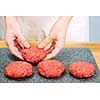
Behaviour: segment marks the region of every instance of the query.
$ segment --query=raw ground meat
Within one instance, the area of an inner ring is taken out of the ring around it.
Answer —
[[[64,71],[64,66],[60,61],[54,60],[45,60],[41,62],[40,62],[37,67],[39,73],[43,76],[49,78],[60,77],[61,75]]]
[[[21,52],[22,55],[25,60],[32,63],[36,63],[44,59],[46,56],[47,55],[45,51],[43,50],[45,49],[39,48],[35,45],[33,45],[29,48],[27,49],[22,49]]]
[[[16,61],[9,63],[4,69],[4,74],[9,77],[14,78],[19,78],[28,77],[32,75],[34,71],[33,66],[30,64],[24,61]]]
[[[87,62],[81,61],[77,62],[73,62],[73,63],[69,65],[68,69],[69,73],[70,73],[76,77],[79,78],[85,78],[93,76],[95,72],[95,68],[93,64]]]

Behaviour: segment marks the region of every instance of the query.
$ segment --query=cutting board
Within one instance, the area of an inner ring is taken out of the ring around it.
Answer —
[[[9,63],[13,61],[19,61],[19,59],[12,55],[8,49],[9,48],[1,48],[0,51],[0,83],[73,83],[71,82],[78,83],[99,83],[100,81],[100,73],[98,67],[92,54],[90,49],[88,48],[63,48],[55,58],[52,58],[60,61],[64,64],[65,68],[65,72],[64,72],[61,77],[57,78],[53,78],[49,79],[41,76],[41,75],[38,74],[37,69],[37,64],[35,64],[33,65],[34,69],[34,73],[33,76],[29,77],[30,78],[16,79],[12,79],[5,76],[3,72],[5,66]],[[96,71],[93,77],[81,79],[76,78],[73,76],[69,74],[68,70],[67,70],[70,63],[74,62],[77,61],[86,61],[91,63],[95,66],[96,70]]]

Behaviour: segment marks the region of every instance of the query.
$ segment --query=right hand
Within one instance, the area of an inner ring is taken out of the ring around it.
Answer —
[[[23,60],[23,58],[20,52],[18,47],[24,48],[28,48],[31,46],[29,44],[21,33],[20,29],[19,24],[16,19],[16,17],[5,17],[6,29],[6,42],[12,54],[19,58]]]

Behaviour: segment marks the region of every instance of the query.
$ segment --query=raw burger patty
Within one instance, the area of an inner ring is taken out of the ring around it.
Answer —
[[[36,63],[42,60],[46,57],[46,52],[43,50],[45,49],[39,48],[35,45],[32,45],[30,48],[26,49],[22,49],[21,52],[22,55],[25,60],[32,63]]]
[[[95,68],[93,64],[86,62],[81,61],[79,62],[74,62],[71,64],[70,65],[68,69],[69,73],[70,73],[76,77],[79,78],[85,78],[93,76],[95,72]]]
[[[12,62],[5,67],[4,70],[4,74],[9,77],[14,78],[19,78],[28,77],[32,75],[34,70],[32,65],[24,61],[14,61],[16,62]]]
[[[41,62],[40,62],[37,67],[39,73],[43,76],[49,78],[58,77],[62,76],[61,75],[64,71],[64,66],[60,61],[54,60],[45,60]]]

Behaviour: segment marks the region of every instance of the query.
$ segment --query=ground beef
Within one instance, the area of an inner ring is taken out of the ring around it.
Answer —
[[[93,76],[95,72],[95,68],[93,64],[87,62],[81,61],[79,62],[74,62],[71,64],[70,64],[68,69],[69,73],[70,73],[76,77],[79,78],[85,78]]]
[[[19,78],[28,77],[32,75],[34,71],[33,66],[30,64],[24,61],[16,61],[9,63],[4,69],[4,74],[9,77],[14,78]]]
[[[36,63],[44,59],[46,56],[47,55],[45,51],[43,50],[45,49],[39,48],[35,45],[33,45],[29,48],[27,49],[22,49],[21,52],[22,55],[25,60],[32,63]]]
[[[61,75],[64,71],[64,66],[60,61],[54,60],[45,60],[41,62],[40,62],[37,67],[39,73],[43,76],[49,78],[60,77]]]

